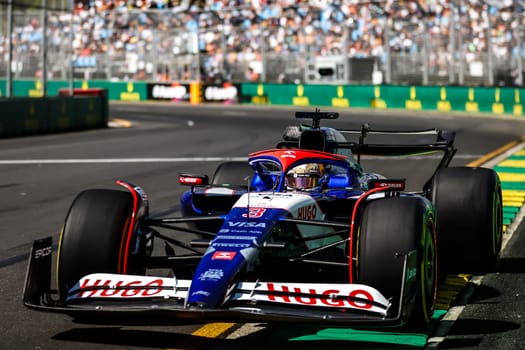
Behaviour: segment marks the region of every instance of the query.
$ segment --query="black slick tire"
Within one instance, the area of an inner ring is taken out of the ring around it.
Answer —
[[[432,189],[432,200],[436,209],[437,219],[439,257],[445,271],[451,273],[486,273],[495,267],[502,243],[502,204],[501,185],[496,172],[487,168],[453,167],[443,169],[437,172],[433,180]]]
[[[358,282],[374,287],[387,298],[392,298],[391,314],[395,315],[401,308],[401,322],[426,326],[430,321],[433,313],[435,303],[437,286],[437,260],[436,241],[432,207],[426,199],[419,197],[393,197],[373,201],[366,206],[363,214],[359,232],[357,258],[357,270]],[[407,274],[404,297],[400,295],[404,274],[404,260],[407,256]]]
[[[122,268],[122,257],[124,253],[125,242],[132,212],[133,199],[130,193],[116,190],[95,189],[81,192],[74,200],[66,217],[60,236],[57,265],[57,281],[60,301],[66,300],[67,292],[82,277],[91,273],[119,273]]]

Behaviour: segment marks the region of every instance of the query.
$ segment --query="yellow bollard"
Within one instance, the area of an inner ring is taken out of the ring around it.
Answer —
[[[201,84],[199,81],[195,81],[190,83],[190,104],[200,104],[201,102]]]

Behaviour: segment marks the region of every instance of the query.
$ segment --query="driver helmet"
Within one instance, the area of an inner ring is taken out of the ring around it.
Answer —
[[[295,167],[288,171],[286,175],[286,184],[288,188],[298,190],[311,190],[316,188],[319,184],[321,178],[324,174],[324,168],[322,164],[314,163],[307,163]]]

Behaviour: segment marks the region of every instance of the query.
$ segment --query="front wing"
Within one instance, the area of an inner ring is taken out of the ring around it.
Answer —
[[[271,282],[249,282],[243,281],[233,284],[226,293],[225,301],[220,309],[212,309],[195,305],[186,305],[186,300],[191,281],[162,277],[96,273],[84,277],[69,292],[66,301],[56,300],[56,292],[50,289],[52,253],[52,241],[50,237],[34,242],[29,261],[23,299],[24,305],[34,310],[66,314],[81,322],[93,323],[152,324],[177,324],[183,321],[225,321],[290,322],[300,323],[344,325],[352,326],[398,325],[402,323],[403,303],[397,301],[398,310],[391,310],[392,303],[372,287],[360,284],[330,284]],[[408,300],[404,295],[406,278],[400,282],[402,300]]]

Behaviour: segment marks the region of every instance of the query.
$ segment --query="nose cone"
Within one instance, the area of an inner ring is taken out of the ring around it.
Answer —
[[[201,261],[194,275],[192,283],[189,291],[187,303],[192,307],[201,309],[208,308],[218,308],[223,304],[224,298],[229,287],[234,280],[238,272],[243,268],[245,261],[241,253],[237,252],[216,251],[216,252],[205,255]]]

